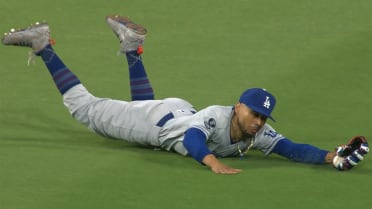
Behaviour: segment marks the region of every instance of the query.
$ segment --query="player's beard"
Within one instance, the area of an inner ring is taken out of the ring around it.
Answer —
[[[246,124],[239,119],[239,117],[237,117],[237,123],[238,127],[242,134],[242,139],[244,139],[249,138],[255,135],[259,130],[259,128],[255,131],[251,130],[251,127],[246,125]]]
[[[244,126],[240,123],[239,124],[240,129],[242,132],[242,134],[244,138],[248,138],[253,136],[259,131],[257,130],[258,131],[249,130],[251,129]]]

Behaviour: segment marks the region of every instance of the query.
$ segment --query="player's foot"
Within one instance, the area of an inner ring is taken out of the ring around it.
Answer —
[[[121,51],[123,53],[131,51],[136,51],[140,52],[142,49],[142,45],[144,41],[147,31],[142,25],[139,25],[135,23],[130,19],[128,17],[124,17],[116,15],[111,15],[113,16],[108,16],[106,17],[106,21],[109,26],[117,36],[120,41]]]
[[[10,32],[4,34],[3,38],[2,39],[2,43],[5,45],[12,45],[17,46],[28,47],[32,48],[34,53],[36,53],[40,51],[44,48],[49,44],[51,43],[49,26],[47,23],[43,23],[35,22],[37,23],[33,24],[26,28],[15,30],[17,29],[11,29]]]

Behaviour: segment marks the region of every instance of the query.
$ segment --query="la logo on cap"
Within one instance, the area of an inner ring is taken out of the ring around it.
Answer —
[[[266,96],[266,99],[264,103],[263,104],[264,107],[268,109],[269,109],[271,104],[270,103],[270,97],[268,96]]]

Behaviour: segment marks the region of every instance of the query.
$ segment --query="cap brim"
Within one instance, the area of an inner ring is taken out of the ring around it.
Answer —
[[[262,115],[270,119],[274,122],[276,122],[276,120],[270,115],[266,115],[263,113],[262,112],[262,111],[253,107],[250,107],[247,105],[249,108]]]

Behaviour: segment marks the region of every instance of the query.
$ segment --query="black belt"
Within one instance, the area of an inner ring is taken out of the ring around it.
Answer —
[[[171,112],[167,114],[160,119],[156,125],[156,126],[161,127],[163,127],[168,120],[169,122],[169,120],[174,118],[174,114]],[[189,111],[193,114],[197,113],[194,111],[193,111]]]
[[[168,120],[169,122],[169,120],[174,118],[174,114],[170,112],[171,113],[166,114],[165,116],[160,119],[156,125],[156,126],[161,127],[163,127]]]

